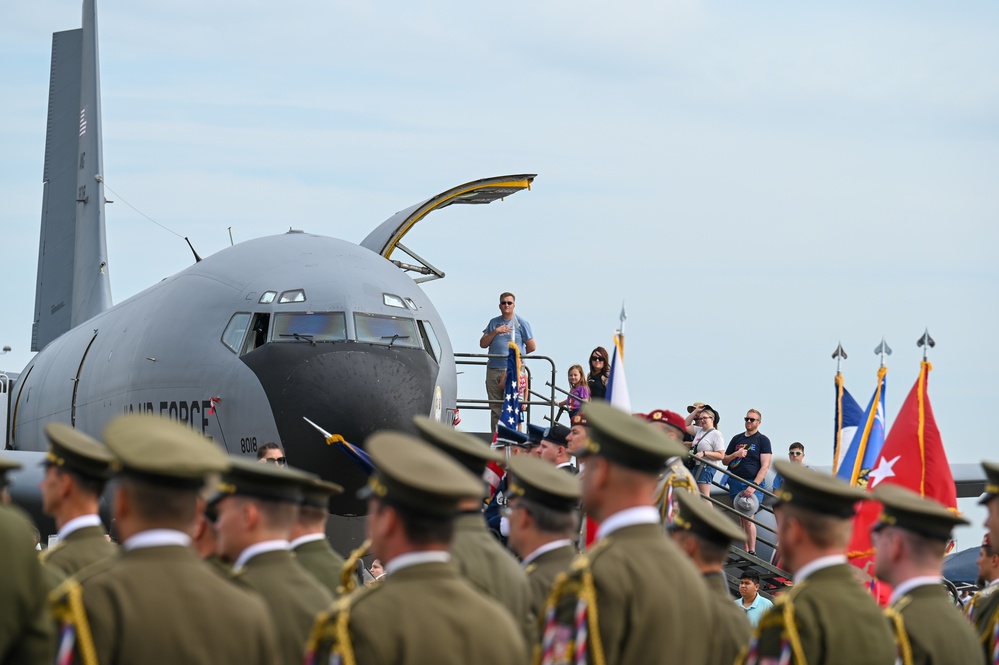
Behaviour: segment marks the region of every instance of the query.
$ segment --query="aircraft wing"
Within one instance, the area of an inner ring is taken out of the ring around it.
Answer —
[[[529,189],[537,174],[522,174],[493,177],[477,180],[457,186],[399,212],[388,219],[371,232],[359,245],[390,259],[401,240],[414,225],[434,210],[457,204],[487,204],[525,189]]]

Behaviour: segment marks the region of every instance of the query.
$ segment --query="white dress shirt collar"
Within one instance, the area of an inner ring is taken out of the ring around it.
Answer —
[[[233,570],[238,570],[246,565],[253,557],[267,552],[279,550],[288,550],[289,544],[287,540],[279,539],[274,540],[262,541],[247,547],[240,554],[233,566]]]
[[[433,550],[431,551],[422,551],[410,552],[403,554],[397,556],[390,561],[384,564],[385,575],[390,577],[391,574],[405,568],[417,565],[434,562],[441,562],[446,563],[452,558],[448,551]]]
[[[642,524],[659,524],[660,518],[658,510],[651,506],[637,506],[620,511],[606,518],[600,525],[597,531],[596,540],[600,540],[608,536],[615,531],[625,527]]]
[[[929,585],[935,585],[939,586],[941,582],[940,576],[917,576],[904,581],[895,587],[889,600],[889,605],[893,605],[897,600],[910,591],[920,586]]]
[[[95,514],[90,514],[77,517],[66,522],[58,532],[58,538],[60,542],[73,532],[83,528],[94,526],[104,528],[99,516]]]
[[[799,584],[805,581],[811,575],[820,570],[837,565],[847,563],[847,559],[845,555],[839,554],[837,555],[829,555],[818,558],[801,567],[794,575],[794,580],[795,584]]]
[[[311,534],[307,534],[290,541],[288,549],[293,550],[302,545],[307,543],[324,540],[326,536],[322,533],[315,533]]]
[[[522,566],[526,567],[529,563],[543,554],[564,546],[572,546],[572,541],[569,539],[558,539],[545,544],[537,548],[523,559]]]
[[[192,542],[191,538],[188,534],[172,529],[151,529],[137,533],[130,537],[122,543],[122,548],[127,551],[146,548],[168,546],[176,546],[189,547]]]

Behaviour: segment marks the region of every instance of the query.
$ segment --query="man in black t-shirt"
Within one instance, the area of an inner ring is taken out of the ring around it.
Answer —
[[[722,463],[728,466],[729,471],[738,477],[762,486],[771,463],[772,455],[771,441],[767,437],[758,431],[762,420],[761,412],[751,408],[744,419],[746,431],[732,438],[726,450]],[[729,493],[737,510],[751,519],[762,503],[763,493],[751,486],[734,478],[729,478]],[[741,518],[742,527],[746,534],[746,552],[755,555],[756,535],[756,525],[748,519]],[[743,501],[751,505],[740,510],[740,497],[747,497]],[[750,504],[751,498],[756,499]]]

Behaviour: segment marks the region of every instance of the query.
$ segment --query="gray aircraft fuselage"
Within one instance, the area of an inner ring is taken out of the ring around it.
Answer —
[[[253,456],[261,444],[272,440],[283,444],[289,463],[344,485],[347,491],[332,501],[332,512],[343,515],[363,514],[364,506],[353,496],[366,477],[337,445],[328,445],[303,417],[357,445],[379,429],[410,429],[413,414],[426,414],[450,423],[456,399],[456,376],[452,348],[440,316],[421,288],[394,264],[370,250],[342,240],[297,232],[242,242],[205,259],[113,307],[55,339],[33,359],[13,386],[10,446],[16,450],[45,450],[44,424],[51,421],[65,422],[98,437],[110,420],[125,413],[150,412],[188,423],[235,455]],[[220,399],[212,411],[212,398]]]

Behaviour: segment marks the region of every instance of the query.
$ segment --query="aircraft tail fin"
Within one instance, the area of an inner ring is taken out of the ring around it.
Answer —
[[[43,198],[34,320],[32,332],[32,351],[38,351],[61,334],[109,308],[112,304],[107,257],[96,8],[93,0],[84,0],[82,28],[53,34],[43,185]]]

